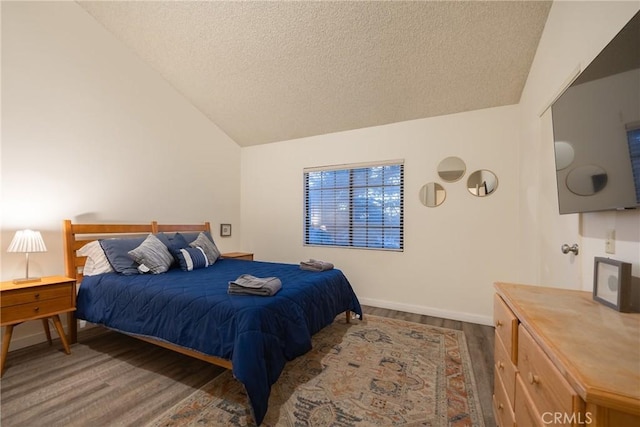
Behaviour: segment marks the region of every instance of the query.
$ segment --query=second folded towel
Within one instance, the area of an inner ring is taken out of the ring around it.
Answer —
[[[304,270],[313,271],[317,271],[315,272],[330,270],[334,268],[334,264],[324,261],[311,259],[309,260],[300,262],[300,268]]]
[[[229,281],[228,294],[239,295],[273,296],[281,289],[282,285],[281,281],[276,277],[259,278],[248,274],[243,274],[233,281]]]

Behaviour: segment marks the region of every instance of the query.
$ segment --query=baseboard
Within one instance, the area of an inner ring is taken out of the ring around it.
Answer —
[[[493,326],[493,320],[491,316],[484,316],[475,314],[438,309],[439,308],[421,306],[367,298],[363,298],[359,297],[359,301],[364,305],[401,311],[410,313],[419,314],[466,322],[485,325],[489,326]]]

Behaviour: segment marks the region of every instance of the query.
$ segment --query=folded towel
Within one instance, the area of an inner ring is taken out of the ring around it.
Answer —
[[[300,268],[304,270],[314,271],[318,272],[319,271],[323,271],[330,270],[334,268],[334,264],[324,261],[311,259],[308,261],[304,261],[300,262]]]
[[[233,281],[229,281],[228,294],[237,295],[247,295],[270,296],[275,295],[281,288],[282,284],[280,280],[276,277],[259,278],[248,274],[243,274]]]

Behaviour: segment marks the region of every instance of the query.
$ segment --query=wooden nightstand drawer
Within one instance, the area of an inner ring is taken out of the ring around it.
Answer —
[[[37,287],[7,291],[3,292],[1,302],[0,304],[3,310],[11,306],[48,300],[63,297],[67,297],[71,300],[73,289],[73,283],[63,284]]]
[[[522,384],[530,397],[534,407],[543,413],[548,412],[566,414],[570,416],[584,410],[582,400],[568,383],[524,327],[520,326],[519,335],[519,360],[518,367]],[[518,400],[518,394],[515,399]]]
[[[494,322],[496,335],[500,337],[513,363],[517,365],[518,341],[518,319],[505,303],[500,296],[496,294],[494,297]]]
[[[3,308],[0,314],[2,324],[12,323],[36,319],[43,317],[48,317],[54,314],[62,312],[73,310],[73,302],[69,295],[64,297],[44,300],[30,303],[11,306]]]

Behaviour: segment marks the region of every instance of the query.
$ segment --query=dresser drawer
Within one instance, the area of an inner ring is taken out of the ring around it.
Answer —
[[[494,294],[494,320],[496,335],[500,337],[513,363],[517,365],[518,339],[518,328],[518,319],[505,303],[499,295]]]
[[[72,283],[66,283],[64,284],[54,285],[33,287],[22,289],[11,290],[2,292],[2,297],[0,302],[0,306],[4,309],[11,306],[41,301],[63,297],[72,298],[73,289],[74,287]]]
[[[515,415],[515,419],[517,419],[517,427],[540,427],[544,426],[542,419],[542,415],[535,406],[531,398],[525,390],[524,384],[520,375],[518,375],[516,379],[516,398],[514,410]]]
[[[507,397],[507,393],[498,373],[494,370],[494,382],[493,409],[496,422],[499,427],[515,427],[515,415],[512,408],[512,401]]]
[[[578,413],[584,411],[584,405],[581,399],[564,378],[546,355],[523,326],[519,326],[519,361],[518,366],[520,379],[523,387],[529,396],[534,407],[543,413],[566,414],[566,419],[571,419],[572,414],[576,414],[575,418],[579,418]],[[518,394],[516,390],[516,400],[518,400]],[[572,425],[557,423],[557,425]]]
[[[44,300],[30,303],[4,307],[0,312],[0,316],[2,325],[50,316],[56,313],[74,310],[73,301],[70,295],[64,297]]]
[[[511,359],[506,350],[499,336],[496,336],[494,344],[494,357],[495,363],[494,370],[503,385],[511,407],[513,409],[514,398],[515,394],[515,378],[517,369],[511,361]]]

